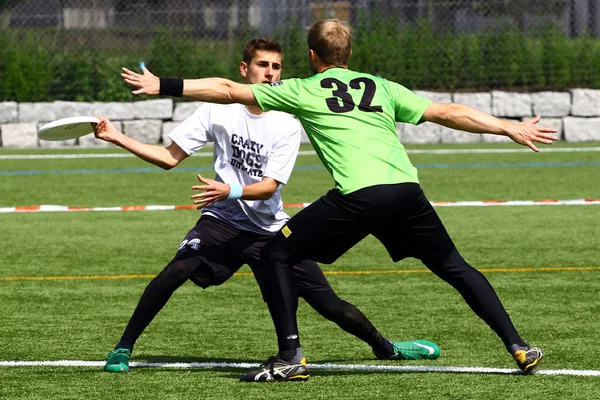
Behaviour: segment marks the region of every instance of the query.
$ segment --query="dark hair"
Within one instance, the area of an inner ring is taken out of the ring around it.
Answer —
[[[275,52],[283,55],[281,47],[279,43],[272,39],[267,37],[258,37],[249,41],[244,48],[243,52],[243,56],[242,60],[246,63],[249,64],[255,56],[257,51],[266,51]]]
[[[334,65],[338,66],[347,64],[349,58],[351,53],[352,43],[352,32],[350,26],[346,23],[336,19],[328,19],[317,22],[309,28],[307,36],[307,42],[309,49],[314,50],[324,65]]]

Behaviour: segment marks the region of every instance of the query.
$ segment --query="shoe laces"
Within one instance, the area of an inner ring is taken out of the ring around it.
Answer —
[[[269,369],[269,373],[270,373],[272,377],[274,373],[274,365],[277,360],[277,356],[271,356],[264,362],[259,366],[262,368],[267,368]]]
[[[526,353],[528,360],[531,359],[535,360],[536,359],[543,357],[543,353],[540,348],[535,347],[527,350]]]
[[[122,357],[124,357],[128,359],[129,359],[131,355],[131,351],[127,349],[123,348],[120,348],[115,350],[108,354],[109,359],[110,358],[116,358],[121,361]]]
[[[397,346],[399,345],[393,344],[394,351],[394,355],[391,356],[393,357],[397,355],[397,354],[410,355],[419,355],[427,351],[425,348],[415,345],[411,347]]]

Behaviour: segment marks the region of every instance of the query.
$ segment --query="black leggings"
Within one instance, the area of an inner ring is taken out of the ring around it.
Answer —
[[[460,293],[474,312],[489,325],[492,330],[496,333],[507,347],[515,343],[521,345],[525,344],[519,335],[494,290],[487,279],[478,271],[469,265],[454,248],[447,256],[443,257],[423,259],[424,264],[434,273],[452,286]],[[298,298],[294,291],[289,289],[295,287],[295,277],[289,265],[293,263],[294,257],[282,241],[276,239],[265,247],[265,267],[272,271],[271,280],[268,285],[269,293],[267,298],[269,307],[276,329],[280,351],[290,350],[301,346],[297,335],[298,330],[295,312],[297,306]]]
[[[141,297],[135,310],[124,332],[120,341],[115,348],[128,348],[132,350],[137,339],[167,302],[173,293],[188,280],[198,266],[198,257],[176,258],[167,265],[162,272],[149,283]],[[338,297],[333,289],[325,290],[307,291],[299,293],[307,303],[325,318],[337,324],[340,328],[364,341],[371,346],[374,352],[378,357],[385,358],[393,355],[393,350],[388,340],[384,338],[364,315],[353,305]]]
[[[421,260],[432,272],[455,288],[462,296],[470,307],[501,339],[507,348],[513,343],[524,344],[493,288],[485,276],[466,262],[455,248],[447,257],[440,259],[425,259]]]
[[[458,290],[473,311],[493,329],[507,346],[522,342],[493,288],[483,275],[466,263],[457,251],[442,222],[418,184],[412,183],[369,186],[346,195],[334,189],[292,217],[286,225],[286,235],[281,231],[262,249],[261,258],[270,281],[267,296],[269,308],[276,328],[280,351],[295,349],[300,345],[296,318],[297,296],[293,289],[296,284],[292,266],[300,259],[309,258],[319,262],[331,263],[369,234],[373,234],[385,247],[394,261],[409,257],[418,258],[438,276]]]

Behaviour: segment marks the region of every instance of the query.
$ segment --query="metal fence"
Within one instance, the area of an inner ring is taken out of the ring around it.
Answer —
[[[17,74],[11,66],[18,65],[22,70],[27,57],[19,54],[45,50],[54,54],[50,61],[57,65],[53,84],[48,86],[49,96],[76,98],[77,88],[68,88],[68,82],[61,84],[60,79],[68,79],[68,61],[77,55],[86,52],[89,64],[99,65],[116,56],[121,63],[150,58],[159,75],[191,75],[221,74],[237,79],[237,66],[244,43],[256,35],[271,36],[282,43],[286,58],[284,67],[287,76],[306,76],[308,72],[305,59],[304,28],[320,18],[338,18],[349,22],[354,28],[355,48],[352,67],[406,81],[415,89],[480,89],[486,87],[565,87],[583,84],[575,79],[576,74],[590,74],[590,78],[578,76],[586,86],[597,86],[593,70],[587,71],[596,61],[597,41],[600,36],[600,0],[342,0],[338,1],[284,0],[148,0],[0,0],[0,57],[0,72],[8,77]],[[0,90],[1,100],[20,96],[7,86],[18,84],[19,79],[12,77]],[[590,61],[573,67],[569,54],[574,45]],[[468,76],[481,76],[470,83],[466,82],[460,71],[467,71]],[[36,80],[34,68],[22,80]],[[568,77],[553,77],[562,67]],[[94,80],[103,78],[105,71],[88,78]],[[197,70],[184,67],[191,63],[198,66]],[[548,48],[559,56],[544,53]],[[536,61],[529,63],[528,52]],[[513,75],[504,77],[507,68]],[[496,75],[486,75],[492,70],[497,70]],[[548,70],[548,59],[554,65]],[[56,61],[62,53],[66,58]]]

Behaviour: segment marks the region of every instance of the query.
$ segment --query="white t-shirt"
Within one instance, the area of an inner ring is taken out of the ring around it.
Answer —
[[[290,115],[275,110],[259,115],[252,114],[241,104],[224,105],[205,103],[169,134],[169,138],[185,151],[189,155],[200,149],[208,142],[214,142],[214,168],[216,172],[215,180],[226,183],[238,183],[244,186],[262,181],[263,177],[273,178],[282,184],[286,184],[292,172],[301,140],[301,130],[299,122]],[[261,233],[277,232],[290,218],[284,211],[280,192],[282,185],[279,185],[274,195],[269,200],[227,200],[219,201],[204,209],[204,214],[225,220],[238,229]]]

